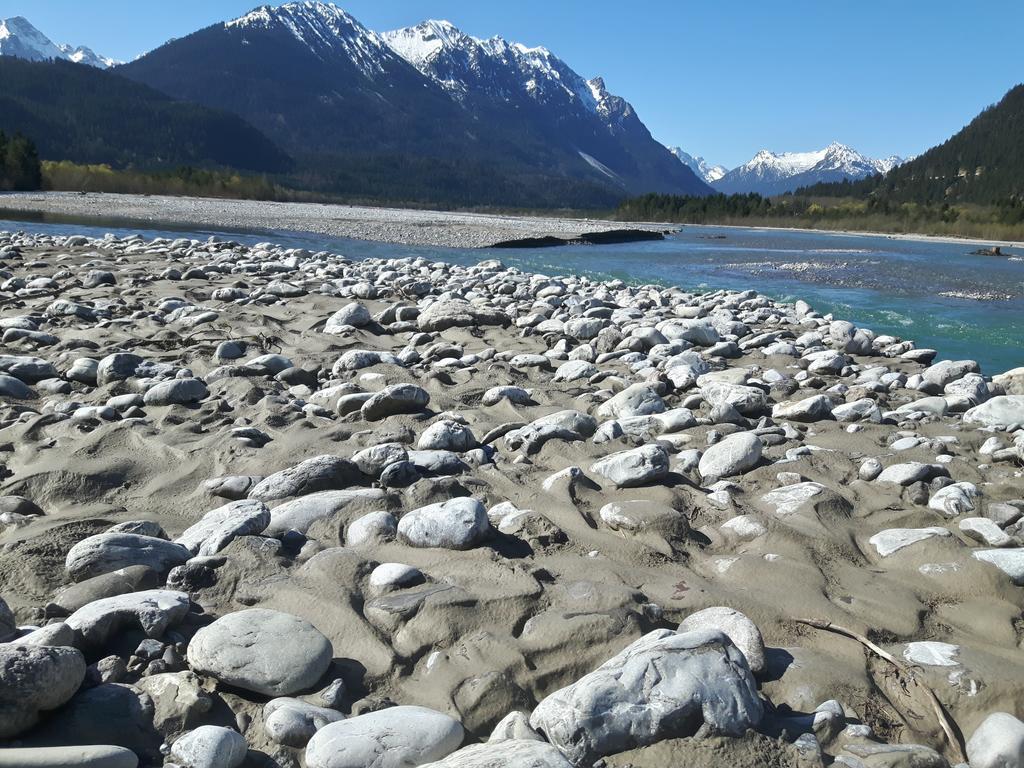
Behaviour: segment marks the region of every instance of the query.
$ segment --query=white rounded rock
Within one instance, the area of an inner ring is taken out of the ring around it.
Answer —
[[[185,768],[237,768],[245,759],[248,749],[244,737],[236,731],[221,726],[203,725],[179,737],[171,746],[171,756]]]

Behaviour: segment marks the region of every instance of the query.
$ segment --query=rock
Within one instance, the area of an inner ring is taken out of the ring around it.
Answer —
[[[862,421],[866,420],[877,423],[882,420],[882,414],[876,402],[869,398],[862,398],[851,402],[839,404],[832,409],[832,415],[837,421],[845,423]]]
[[[103,386],[112,382],[124,380],[134,376],[137,369],[144,362],[142,358],[130,353],[115,353],[106,356],[99,361],[96,370],[96,381],[99,386]]]
[[[497,723],[488,738],[489,743],[510,740],[522,741],[529,740],[544,742],[544,739],[530,726],[528,714],[518,711],[512,711]]]
[[[916,462],[889,465],[875,478],[879,482],[889,482],[907,486],[925,479],[930,475],[932,469],[929,465]]]
[[[929,500],[928,507],[941,513],[946,517],[950,518],[974,511],[976,507],[975,501],[981,496],[979,489],[971,483],[961,482],[943,487],[934,493]]]
[[[30,387],[20,380],[12,376],[4,374],[0,374],[0,397],[5,397],[15,399],[31,399],[35,397],[35,393]]]
[[[432,547],[459,550],[469,549],[478,545],[489,533],[490,525],[484,506],[477,500],[467,497],[460,497],[418,508],[406,513],[398,522],[397,531],[399,539],[410,546],[419,547]]]
[[[366,514],[351,523],[345,533],[345,543],[347,547],[354,547],[366,544],[382,543],[393,540],[397,532],[397,521],[394,516],[384,510]]]
[[[614,453],[591,465],[591,471],[610,481],[616,486],[621,488],[645,485],[663,480],[669,474],[669,458],[664,448],[656,444],[650,444],[635,449]]]
[[[370,324],[372,320],[369,310],[361,303],[354,302],[346,305],[334,313],[327,321],[323,330],[324,333],[333,334],[342,333],[348,327],[361,328]]]
[[[482,405],[487,406],[494,406],[506,398],[512,405],[528,405],[532,403],[532,397],[530,392],[524,388],[513,386],[498,386],[490,389],[485,392],[482,398]]]
[[[712,381],[704,383],[699,383],[700,392],[706,402],[712,407],[726,403],[735,407],[737,411],[746,416],[758,416],[764,411],[767,405],[767,397],[764,391],[756,387],[722,381]]]
[[[938,416],[942,416],[947,413],[949,405],[946,399],[943,397],[934,396],[936,397],[925,397],[903,404],[896,409],[897,413],[923,413]]]
[[[362,450],[353,455],[352,460],[364,474],[376,478],[388,465],[408,459],[408,453],[404,445],[400,443],[383,443]]]
[[[425,578],[422,572],[414,567],[399,563],[384,563],[377,566],[370,574],[368,581],[371,588],[376,592],[382,592],[414,586],[424,582]]]
[[[206,398],[209,393],[205,383],[198,379],[192,378],[184,378],[161,382],[148,389],[144,396],[144,403],[149,406],[162,406],[197,403]]]
[[[499,310],[475,306],[462,299],[436,301],[421,311],[417,321],[420,331],[442,331],[456,327],[507,326],[510,321],[507,314]]]
[[[420,706],[398,706],[364,714],[327,725],[319,730],[311,739],[305,750],[306,768],[365,768],[376,765],[382,768],[409,768],[442,759],[457,749],[462,743],[464,732],[460,723],[447,715]]]
[[[282,697],[273,699],[263,707],[264,729],[268,737],[275,743],[296,748],[305,747],[314,734],[329,723],[345,720],[345,716],[336,710],[317,706],[295,698]]]
[[[424,764],[422,768],[572,768],[572,764],[553,746],[542,741],[532,740],[505,740],[467,746],[449,755],[440,761]]]
[[[786,420],[802,422],[814,422],[831,418],[833,410],[832,400],[827,395],[815,395],[797,401],[780,403],[774,406],[772,413],[772,418],[778,420]]]
[[[983,722],[977,727],[966,745],[967,757],[971,768],[1024,768],[1024,722],[1008,713],[996,712],[987,716]]]
[[[69,550],[65,560],[65,567],[70,577],[75,581],[79,581],[130,566],[139,565],[145,566],[158,573],[165,574],[172,568],[187,561],[193,555],[188,549],[178,544],[154,537],[127,533],[101,533],[87,538],[77,543]]]
[[[70,585],[56,594],[52,604],[65,613],[70,614],[94,601],[127,593],[156,587],[161,580],[159,574],[151,568],[137,565],[123,568]]]
[[[845,745],[840,755],[848,765],[850,760],[845,753],[853,755],[859,765],[869,768],[949,768],[949,763],[936,751],[926,746],[914,744],[849,743]]]
[[[55,367],[50,363],[40,358],[31,356],[0,355],[0,373],[8,375],[28,384],[36,383],[43,380],[57,377],[58,373]]]
[[[75,693],[85,677],[86,665],[84,656],[77,649],[65,647],[22,645],[15,642],[0,645],[0,740],[13,738],[37,723],[41,712],[52,710],[66,703]]]
[[[160,734],[169,739],[200,725],[202,720],[213,707],[213,699],[204,692],[202,680],[190,671],[168,673],[150,674],[137,681],[136,686],[148,695],[153,703],[152,725]]]
[[[260,534],[267,526],[272,518],[269,509],[260,501],[249,499],[232,502],[206,513],[199,521],[188,528],[174,541],[187,548],[193,555],[208,556],[217,553],[238,536]]]
[[[387,387],[375,394],[363,403],[361,410],[363,418],[369,421],[375,421],[392,415],[412,413],[418,413],[424,410],[430,401],[430,395],[422,388],[412,384],[399,384]]]
[[[917,529],[886,529],[872,536],[868,541],[883,558],[914,544],[935,537],[948,537],[952,535],[945,528],[933,527]]]
[[[1015,395],[1024,396],[1024,367],[1018,367],[992,377],[992,383],[1003,390],[1006,395]]]
[[[187,659],[194,671],[212,676],[224,683],[269,696],[285,696],[314,686],[330,665],[333,657],[331,642],[307,621],[289,614],[266,609],[255,608],[227,614],[197,632],[188,645]]]
[[[583,360],[571,360],[558,367],[553,376],[551,381],[562,382],[571,382],[586,379],[588,379],[598,373],[598,368],[590,362]]]
[[[270,475],[255,486],[249,493],[249,498],[265,502],[334,489],[342,489],[358,484],[361,479],[361,474],[357,466],[350,460],[332,455],[320,455],[303,461],[298,464]]]
[[[765,646],[759,629],[750,619],[740,612],[727,607],[711,607],[689,615],[677,628],[680,633],[701,630],[717,630],[724,633],[743,654],[752,673],[759,676],[765,669]]]
[[[762,452],[762,444],[757,436],[749,432],[740,432],[727,437],[720,442],[708,448],[701,457],[698,467],[701,476],[705,479],[730,477],[745,472],[760,463]]]
[[[186,593],[164,589],[154,589],[107,597],[91,602],[71,614],[65,622],[87,646],[102,647],[110,636],[126,627],[140,627],[147,637],[160,638],[168,628],[181,622],[189,612],[190,600]]]
[[[0,754],[0,766],[10,768],[138,768],[138,758],[132,750],[114,746],[70,746],[68,747],[4,748]]]
[[[461,453],[468,451],[475,447],[477,443],[472,431],[466,426],[450,419],[443,419],[430,425],[421,435],[417,443],[417,450],[443,450]]]
[[[12,611],[2,597],[0,597],[0,643],[6,642],[14,638],[18,633],[17,623]]]
[[[619,419],[661,413],[666,410],[665,403],[653,388],[644,384],[633,384],[612,397],[598,408],[597,414],[600,419]]]
[[[324,491],[301,496],[271,509],[271,520],[263,532],[264,536],[279,537],[291,530],[306,533],[312,525],[318,521],[332,516],[351,507],[372,509],[383,505],[386,500],[385,494],[381,489],[359,488],[360,489]]]
[[[212,725],[203,725],[178,738],[171,746],[171,757],[185,768],[236,768],[245,760],[248,750],[245,738],[236,731],[224,727]]]
[[[964,413],[962,418],[965,423],[975,423],[983,426],[999,428],[1009,431],[1020,428],[1024,425],[1024,395],[1006,395],[994,397],[982,404],[970,409]]]
[[[1011,578],[1012,582],[1018,586],[1024,586],[1024,548],[1012,548],[1008,549],[977,550],[972,552],[972,556],[979,561],[986,562],[998,568]]]
[[[760,722],[764,708],[744,656],[721,631],[677,633],[658,629],[639,639],[582,679],[545,697],[534,710],[529,723],[561,751],[574,765],[587,765],[601,757],[673,737],[693,736],[702,725],[709,734],[740,736]]]

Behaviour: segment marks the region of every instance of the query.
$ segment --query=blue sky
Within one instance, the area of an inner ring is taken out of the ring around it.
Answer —
[[[372,29],[381,30],[413,24],[425,18],[446,18],[470,34],[483,37],[499,34],[508,39],[548,47],[584,76],[603,75],[611,91],[628,98],[656,138],[730,167],[745,161],[762,147],[778,151],[815,149],[837,139],[870,155],[915,154],[947,138],[1024,77],[1024,60],[1020,55],[1020,32],[1024,27],[1024,0],[773,0],[638,0],[482,0],[350,0],[338,3]],[[0,0],[0,17],[24,15],[55,41],[89,45],[102,54],[125,59],[206,25],[245,13],[257,3],[249,0]]]

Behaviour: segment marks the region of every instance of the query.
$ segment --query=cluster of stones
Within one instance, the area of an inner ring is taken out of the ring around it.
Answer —
[[[721,576],[739,559],[718,555],[757,545],[777,526],[819,539],[857,517],[843,489],[801,474],[816,461],[857,463],[850,487],[873,488],[934,524],[857,533],[862,568],[879,567],[940,539],[949,563],[906,561],[921,577],[978,564],[1011,585],[1024,585],[1024,368],[986,379],[974,361],[933,361],[935,352],[748,291],[693,294],[681,289],[521,273],[492,260],[465,267],[416,259],[351,261],[331,254],[230,242],[1,235],[0,433],[16,441],[53,433],[70,445],[116,431],[176,430],[221,434],[241,472],[205,477],[206,509],[183,509],[173,536],[136,507],[115,525],[96,523],[64,550],[59,588],[32,614],[0,580],[11,608],[0,605],[0,764],[236,768],[259,753],[280,765],[312,768],[625,765],[645,765],[643,751],[713,737],[777,741],[792,765],[947,766],[951,747],[935,734],[918,744],[886,744],[849,701],[823,700],[800,711],[772,704],[773,651],[749,616],[726,605],[681,611],[634,588],[559,580],[558,558],[588,557],[597,571],[612,553],[590,548],[591,541],[617,542],[667,568],[703,555]],[[965,755],[973,768],[1024,767],[1024,724],[1011,713],[991,712],[972,728]],[[27,492],[0,498],[0,523],[10,541],[22,541],[52,516],[14,455],[4,484]],[[231,329],[302,299],[331,310],[304,322],[309,358],[299,336],[231,338]],[[336,431],[337,451],[282,462],[273,445],[288,430]],[[874,455],[844,453],[841,435],[883,434]],[[534,509],[517,506],[510,491],[540,469]],[[458,407],[437,400],[477,376],[488,382]],[[951,658],[958,652],[910,642],[908,660]],[[474,408],[499,414],[486,434],[474,430]],[[462,585],[453,562],[469,562],[480,578]],[[754,496],[749,482],[774,477],[774,488]],[[629,493],[663,489],[666,504]],[[579,445],[601,458],[574,465]],[[149,305],[137,296],[153,289],[165,297]],[[814,444],[827,423],[832,447]],[[579,647],[571,663],[553,650]]]

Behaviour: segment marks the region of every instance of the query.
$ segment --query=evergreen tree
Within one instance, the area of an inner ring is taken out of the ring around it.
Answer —
[[[35,144],[29,139],[16,133],[13,137],[0,143],[3,150],[0,154],[3,159],[3,185],[6,189],[18,191],[39,190],[42,184],[41,165]]]

